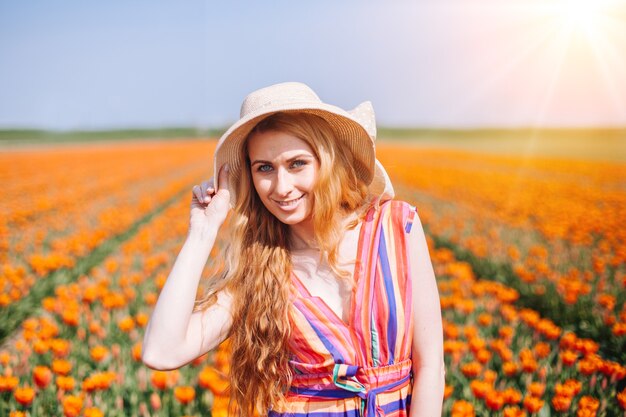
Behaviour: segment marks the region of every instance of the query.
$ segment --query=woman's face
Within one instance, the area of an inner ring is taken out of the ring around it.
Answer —
[[[294,225],[310,220],[312,212],[312,194],[314,185],[317,179],[319,163],[310,146],[304,141],[288,133],[276,131],[268,131],[261,133],[257,133],[249,138],[247,148],[251,166],[251,173],[255,189],[266,208],[278,219],[285,224]]]

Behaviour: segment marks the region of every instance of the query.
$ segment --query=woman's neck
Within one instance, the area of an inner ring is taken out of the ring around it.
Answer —
[[[290,226],[290,230],[293,250],[304,250],[308,249],[319,250],[319,247],[315,237],[315,233],[312,219],[307,219],[309,220]],[[344,216],[341,222],[344,228],[352,221],[356,220],[357,214],[355,213],[351,213]]]
[[[293,250],[313,249],[319,249],[318,245],[315,238],[315,234],[312,220],[307,220],[306,222],[302,222],[295,225],[291,225],[290,228],[292,247]]]

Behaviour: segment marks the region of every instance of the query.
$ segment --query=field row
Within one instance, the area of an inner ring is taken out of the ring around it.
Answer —
[[[179,370],[167,372],[150,371],[140,361],[142,329],[183,240],[187,225],[188,199],[181,199],[178,203],[164,210],[99,266],[73,284],[58,287],[54,297],[43,300],[44,313],[28,320],[0,354],[0,389],[4,391],[3,412],[22,411],[31,415],[138,416],[161,415],[206,415],[212,409],[216,416],[225,416],[227,401],[228,344]],[[438,277],[445,327],[445,353],[447,376],[445,410],[452,415],[555,415],[573,415],[584,408],[588,415],[615,415],[626,406],[626,393],[617,394],[617,381],[626,375],[625,367],[597,355],[598,344],[566,332],[534,311],[513,307],[518,292],[499,283],[477,280],[468,264],[457,261],[450,250],[432,248],[431,252]]]
[[[500,272],[478,275],[449,249],[430,247],[442,301],[447,371],[445,411],[452,416],[619,415],[626,409],[626,392],[617,392],[626,375],[623,358],[602,355],[603,347],[624,343],[625,255],[618,242],[626,240],[618,226],[624,214],[626,175],[622,166],[501,157],[380,145],[377,151],[393,180],[400,197],[417,206],[428,233],[472,254],[487,264],[508,266],[512,276],[504,286]],[[182,243],[187,226],[189,196],[180,197],[180,193],[211,174],[210,159],[214,142],[199,142],[117,145],[111,148],[77,149],[64,155],[40,154],[0,156],[0,178],[8,183],[0,210],[0,244],[4,254],[0,279],[5,305],[20,308],[20,299],[37,281],[62,268],[69,269],[95,248],[178,195],[176,202],[141,226],[139,232],[73,284],[57,286],[54,296],[42,300],[43,313],[29,318],[0,351],[0,415],[22,411],[32,415],[100,416],[207,415],[225,416],[227,400],[228,344],[176,371],[158,372],[147,369],[140,361],[142,329]],[[560,311],[575,318],[593,317],[575,327],[548,319]],[[529,300],[528,295],[542,302],[542,309],[521,307],[518,299]],[[9,172],[8,163],[16,163],[15,172]],[[59,186],[45,188],[47,179]],[[599,335],[591,338],[576,337],[584,334]],[[38,191],[47,196],[37,201]],[[589,191],[581,195],[576,186]]]
[[[380,146],[377,151],[394,181],[401,197],[415,202],[430,233],[490,264],[503,265],[511,272],[491,274],[517,289],[525,300],[536,300],[535,306],[564,324],[578,324],[579,333],[603,342],[621,361],[626,361],[626,296],[626,231],[622,226],[626,213],[626,169],[625,165],[570,161],[532,157],[508,157],[447,150],[386,147]]]
[[[3,264],[0,279],[0,309],[20,301],[37,281],[62,268],[73,268],[79,258],[86,256],[108,239],[126,230],[134,223],[189,187],[190,183],[209,175],[210,157],[214,142],[176,142],[155,144],[148,143],[121,145],[114,147],[91,147],[42,152],[16,152],[0,156],[0,176],[5,184],[0,196],[0,260]]]
[[[176,415],[182,415],[185,411],[207,413],[213,398],[205,388],[201,398],[189,398],[189,390],[183,387],[197,384],[198,366],[206,363],[206,357],[197,359],[192,365],[167,374],[151,371],[140,361],[142,332],[167,273],[180,247],[188,225],[187,217],[189,201],[186,195],[143,226],[138,233],[107,258],[102,264],[74,283],[58,287],[54,296],[42,300],[44,313],[27,319],[0,355],[0,390],[5,392],[0,414],[7,415],[9,410],[27,412],[33,416],[55,415],[76,416],[105,416],[151,415],[157,409],[166,408]]]
[[[617,415],[626,409],[626,390],[617,396],[617,382],[626,377],[626,367],[616,362],[604,359],[598,353],[599,344],[594,340],[578,338],[574,333],[561,328],[532,309],[515,307],[514,303],[518,296],[518,292],[495,281],[477,279],[468,263],[457,261],[449,249],[437,249],[431,251],[438,280],[444,323],[444,349],[448,373],[447,378],[445,410],[453,416],[488,415],[520,416],[527,415],[582,415],[590,415]]]

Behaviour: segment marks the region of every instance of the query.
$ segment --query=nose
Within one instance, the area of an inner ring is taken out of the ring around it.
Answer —
[[[277,173],[275,183],[274,191],[277,197],[283,198],[289,195],[293,188],[293,182],[290,173],[281,167],[281,168],[277,169]]]

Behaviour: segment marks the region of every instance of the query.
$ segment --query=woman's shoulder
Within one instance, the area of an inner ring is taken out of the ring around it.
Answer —
[[[394,200],[388,200],[383,203],[384,204],[388,204],[392,207],[397,209],[408,210],[408,211],[412,210],[416,210],[416,207],[410,203],[406,201],[393,199]]]
[[[416,206],[406,201],[402,200],[397,200],[386,200],[380,204],[381,209],[391,210],[396,213],[401,213],[406,216],[410,214],[410,212],[416,212],[417,210]]]
[[[411,210],[416,211],[416,207],[412,204],[406,201],[397,199],[388,199],[384,200],[374,200],[369,202],[365,207],[364,213],[367,213],[377,211],[382,211],[391,209],[411,211]]]
[[[379,216],[384,216],[388,214],[390,220],[401,225],[404,229],[406,233],[409,233],[417,212],[417,207],[408,202],[403,200],[397,200],[393,199],[391,200],[387,200],[373,205],[369,208],[368,212],[373,214],[374,210],[378,212]],[[372,221],[374,216],[368,216]]]

